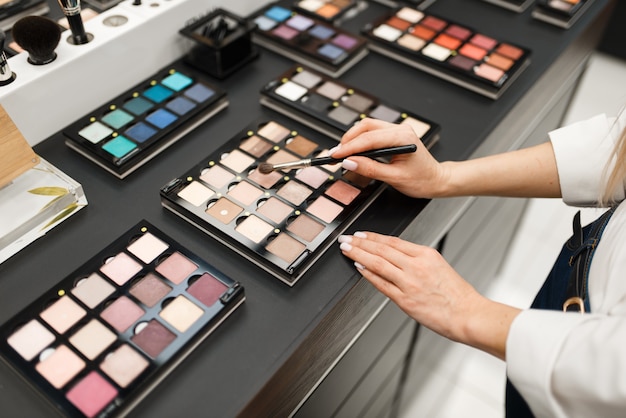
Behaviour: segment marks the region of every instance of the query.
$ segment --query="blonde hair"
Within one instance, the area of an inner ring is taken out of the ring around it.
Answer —
[[[613,160],[615,164],[612,170],[608,172],[610,165],[609,163],[605,169],[605,178],[607,179],[601,200],[600,202],[602,206],[608,206],[617,204],[614,198],[616,189],[620,188],[623,189],[623,184],[626,179],[626,126],[622,131],[619,138],[616,143],[610,159],[609,161]]]

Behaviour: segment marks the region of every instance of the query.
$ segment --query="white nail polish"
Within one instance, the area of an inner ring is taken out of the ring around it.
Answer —
[[[340,144],[336,146],[331,148],[332,149],[329,149],[328,153],[330,156],[341,148],[341,144]]]
[[[338,242],[341,243],[349,243],[352,241],[352,237],[348,235],[340,235],[338,238]]]
[[[354,263],[355,267],[359,270],[365,270],[365,267],[361,264],[360,263],[355,261]]]
[[[347,170],[352,171],[356,170],[358,166],[357,163],[351,160],[347,159],[346,159],[342,161],[342,167]]]
[[[364,232],[358,231],[357,231],[353,234],[355,237],[362,238],[367,238],[367,236]]]
[[[353,247],[349,244],[345,242],[340,244],[340,249],[345,252],[349,252],[352,248]]]

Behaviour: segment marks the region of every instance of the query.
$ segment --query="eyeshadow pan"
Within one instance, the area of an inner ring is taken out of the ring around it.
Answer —
[[[461,55],[457,55],[452,57],[448,60],[448,63],[465,71],[470,71],[477,63],[477,62]]]
[[[114,351],[108,354],[102,362],[100,367],[103,372],[122,388],[126,388],[149,366],[149,362],[135,350],[126,344],[123,344]]]
[[[435,36],[436,32],[433,30],[429,28],[420,25],[416,25],[411,32],[414,35],[424,40],[429,41]]]
[[[268,174],[261,173],[257,170],[254,170],[248,175],[248,179],[267,189],[271,188],[279,181],[284,177],[279,171],[274,171]]]
[[[40,317],[49,325],[60,334],[64,333],[82,318],[86,315],[86,311],[70,298],[67,296],[63,296],[40,313]]]
[[[89,277],[82,279],[77,282],[76,287],[72,289],[71,293],[89,308],[93,309],[100,303],[115,291],[115,287],[101,277],[96,273],[92,273]]]
[[[312,242],[325,228],[324,225],[314,220],[307,215],[301,214],[287,226],[287,230],[292,233],[308,242]]]
[[[142,266],[125,253],[120,253],[115,256],[106,260],[104,265],[99,269],[103,273],[117,284],[121,286],[142,269]]]
[[[406,34],[397,40],[398,44],[402,46],[411,50],[416,51],[420,50],[427,42],[422,39],[417,37],[409,34]]]
[[[478,61],[483,59],[486,54],[487,54],[487,50],[471,44],[470,43],[466,43],[459,49],[459,53],[470,58]]]
[[[48,350],[45,350],[46,355],[35,367],[38,372],[55,388],[60,389],[82,370],[85,366],[85,362],[76,354],[65,345],[60,345],[48,354]]]
[[[173,283],[179,284],[197,270],[198,266],[178,251],[168,256],[167,258],[159,263],[155,270]]]
[[[285,22],[286,25],[295,29],[301,32],[306,30],[314,25],[314,21],[301,15],[296,15],[291,18]]]
[[[179,72],[175,72],[170,75],[164,78],[161,82],[163,85],[177,92],[183,90],[189,86],[193,83],[193,79]]]
[[[318,94],[313,93],[304,97],[301,101],[302,104],[307,107],[312,109],[316,112],[327,112],[332,106],[333,101],[329,99]]]
[[[275,143],[277,143],[283,140],[290,134],[290,130],[279,124],[275,122],[271,121],[259,129],[258,128],[257,134]]]
[[[118,129],[125,125],[134,119],[134,117],[128,113],[120,109],[115,109],[102,117],[101,120],[114,129]]]
[[[121,158],[125,156],[137,148],[136,144],[125,137],[120,135],[105,143],[102,147],[102,149],[117,158]]]
[[[99,142],[113,133],[113,130],[101,123],[96,121],[92,123],[78,132],[79,135],[90,142],[95,144]]]
[[[501,43],[495,51],[496,52],[513,60],[519,60],[523,55],[524,51],[514,46],[505,43]]]
[[[359,119],[359,113],[347,108],[343,106],[338,106],[329,112],[328,116],[344,125],[352,125],[355,121]]]
[[[121,333],[125,332],[133,323],[143,316],[145,311],[127,297],[123,295],[108,305],[102,312],[100,316],[103,319]]]
[[[67,399],[73,404],[87,417],[94,417],[118,395],[118,391],[97,372],[92,371],[82,379],[71,389],[67,393]]]
[[[443,30],[447,25],[447,23],[441,19],[437,18],[433,16],[426,16],[420,23],[434,30],[439,31]]]
[[[435,43],[448,49],[455,50],[462,44],[462,41],[454,37],[448,35],[444,33],[442,33],[434,39]]]
[[[117,340],[117,336],[96,319],[93,319],[80,329],[69,338],[70,343],[86,357],[90,360],[93,360],[108,347]]]
[[[332,100],[337,100],[341,98],[345,93],[346,89],[338,84],[334,83],[330,81],[326,81],[323,85],[318,88],[317,91],[320,95],[327,97]]]
[[[140,302],[149,307],[152,307],[173,289],[151,273],[149,273],[130,288],[129,293],[140,301]]]
[[[324,40],[331,38],[336,32],[330,28],[326,27],[322,25],[316,25],[308,31],[308,34],[314,37],[319,39]]]
[[[321,77],[309,71],[304,70],[299,72],[292,77],[291,80],[292,81],[305,87],[309,89],[317,85],[322,79]]]
[[[362,95],[356,93],[354,94],[348,95],[342,103],[346,106],[359,112],[363,113],[367,111],[373,104],[373,100],[370,99]]]
[[[306,187],[294,181],[289,181],[282,186],[277,192],[276,194],[281,197],[285,199],[295,205],[299,205],[303,203],[312,193],[312,191]]]
[[[276,93],[284,97],[289,100],[294,101],[298,100],[306,94],[308,90],[304,87],[297,84],[291,81],[287,81],[277,88],[275,89]]]
[[[125,109],[137,116],[142,114],[154,107],[154,103],[151,102],[141,97],[134,97],[134,98],[126,102],[123,106]]]
[[[317,10],[317,14],[323,17],[330,19],[339,13],[340,11],[339,7],[335,5],[330,3],[327,3],[319,9]]]
[[[275,27],[278,23],[277,21],[269,18],[265,16],[257,16],[254,21],[259,29],[263,31],[267,31],[270,30]]]
[[[151,357],[154,358],[158,357],[163,350],[176,339],[176,335],[174,334],[157,321],[153,319],[146,323],[139,324],[135,329],[135,335],[131,339],[135,344]]]
[[[398,29],[385,24],[381,24],[371,32],[376,36],[389,42],[394,42],[402,35],[402,31]]]
[[[319,54],[332,60],[337,60],[346,54],[345,50],[339,47],[335,46],[331,44],[325,44],[317,50],[318,54]]]
[[[402,7],[399,11],[396,12],[396,16],[402,19],[410,22],[414,24],[420,21],[425,15],[420,11],[406,7]]]
[[[298,158],[292,154],[282,149],[272,154],[267,158],[266,162],[272,164],[279,164],[288,162],[292,162],[298,160]],[[292,169],[284,169],[281,171],[287,172]]]
[[[392,27],[399,29],[399,30],[403,31],[407,29],[411,26],[411,22],[407,21],[396,16],[392,16],[387,20],[386,24]]]
[[[314,142],[300,135],[298,135],[291,139],[287,140],[285,148],[295,153],[300,156],[304,157],[309,155],[316,149],[318,145]]]
[[[489,50],[493,49],[497,44],[496,40],[487,36],[480,34],[475,34],[470,40],[471,43],[475,45],[484,49]]]
[[[492,53],[486,58],[486,62],[490,65],[500,69],[504,71],[508,71],[514,64],[514,61],[509,58],[503,56],[496,53]]]
[[[282,223],[293,210],[293,208],[274,197],[271,197],[263,202],[257,209],[257,213],[261,214],[277,224]]]
[[[158,109],[146,117],[145,120],[158,127],[159,128],[163,129],[170,125],[178,119],[178,117],[172,113],[164,109]]]
[[[333,38],[332,43],[346,50],[349,50],[355,47],[358,43],[358,41],[354,38],[350,36],[344,34],[340,34]]]
[[[206,187],[197,181],[193,181],[179,192],[178,196],[195,206],[200,206],[215,194],[212,190]]]
[[[235,229],[237,231],[252,241],[258,244],[260,242],[275,229],[273,226],[265,222],[256,216],[250,215],[240,222]]]
[[[211,307],[218,302],[221,296],[228,288],[226,285],[208,273],[205,273],[192,283],[186,291],[207,307]]]
[[[158,315],[180,332],[185,332],[202,316],[204,311],[184,296],[183,295],[179,295],[170,302],[165,307]]]
[[[281,22],[287,19],[291,16],[291,11],[285,8],[278,6],[273,6],[265,12],[265,15],[270,18],[276,21]]]
[[[207,208],[206,213],[212,216],[223,223],[228,224],[234,220],[244,209],[225,198],[221,198]]]
[[[319,188],[323,184],[329,179],[329,175],[324,171],[316,167],[307,167],[298,171],[295,178],[304,183],[315,189]]]
[[[336,181],[326,190],[325,194],[341,203],[345,205],[351,204],[354,200],[361,192],[358,188],[350,185],[343,181]]]
[[[154,236],[153,234],[147,232],[127,247],[128,251],[130,252],[142,261],[147,264],[151,263],[154,259],[165,251],[169,246],[168,244]]]
[[[330,223],[335,220],[338,215],[343,211],[343,207],[320,195],[313,203],[308,206],[307,210],[310,214],[314,215],[327,223]]]
[[[224,156],[220,162],[223,165],[229,168],[238,173],[242,173],[255,162],[254,158],[246,155],[238,150],[234,150]]]
[[[421,138],[430,130],[431,126],[424,122],[411,117],[406,117],[400,124],[406,124],[410,126],[418,137]]]
[[[125,132],[127,136],[140,143],[142,143],[146,141],[155,135],[157,131],[146,124],[142,122],[140,122],[128,128]]]
[[[30,361],[55,340],[55,336],[37,320],[32,319],[8,337],[7,343],[26,360]]]
[[[501,70],[484,63],[474,68],[475,74],[491,81],[496,82],[502,78],[505,73]]]
[[[212,97],[217,93],[212,89],[200,83],[197,83],[191,87],[184,92],[185,96],[199,103],[203,103]]]
[[[197,105],[191,101],[183,97],[178,97],[167,103],[166,108],[172,111],[181,116],[185,115],[195,108]]]
[[[174,93],[173,91],[159,84],[155,84],[143,92],[143,95],[147,98],[156,103],[160,103],[171,97]]]
[[[451,52],[449,49],[443,47],[433,43],[430,43],[421,50],[422,54],[427,56],[438,61],[444,61],[450,56]]]
[[[246,205],[250,205],[251,204],[260,197],[263,193],[261,190],[253,186],[249,183],[245,181],[241,181],[235,186],[229,190],[228,195],[234,199]]]
[[[204,170],[203,169],[200,179],[212,186],[217,188],[221,188],[230,182],[230,181],[236,177],[230,172],[220,166],[216,165],[212,167]]]
[[[293,263],[303,252],[306,248],[306,246],[295,239],[284,233],[279,233],[266,247],[267,251],[277,256],[288,263]]]
[[[452,24],[446,28],[446,33],[459,39],[464,41],[465,40],[472,34],[472,31],[470,30],[454,24]]]
[[[375,108],[369,113],[369,117],[393,123],[397,121],[400,118],[401,114],[400,112],[389,107],[381,104]]]
[[[273,30],[272,29],[272,34],[280,38],[282,38],[286,40],[290,40],[297,36],[299,33],[299,31],[295,29],[289,27],[285,25],[281,25]]]

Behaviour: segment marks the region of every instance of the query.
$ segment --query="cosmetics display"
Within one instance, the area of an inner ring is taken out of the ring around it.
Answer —
[[[593,0],[537,0],[536,5],[532,12],[532,17],[559,27],[566,29],[570,27],[580,18],[593,2]]]
[[[523,12],[529,5],[533,3],[534,0],[482,0],[484,1],[519,13]]]
[[[0,220],[0,264],[87,205],[87,201],[81,185],[54,166],[34,153],[4,109],[0,105]]]
[[[43,15],[49,12],[50,9],[46,0],[0,0],[0,29],[7,31],[11,28],[16,21],[25,16],[38,15]]]
[[[530,62],[530,50],[514,44],[500,40],[437,16],[431,15],[409,7],[403,7],[365,26],[363,32],[370,41],[369,48],[379,53],[473,91],[496,100],[515,80]]]
[[[273,4],[254,15],[254,21],[257,26],[253,39],[256,43],[273,51],[331,76],[338,77],[366,56],[368,52],[365,39],[360,36],[352,34],[319,19],[304,15],[278,5]]]
[[[264,162],[274,164],[327,155],[327,150],[336,145],[335,141],[325,137],[304,136],[289,126],[271,120],[252,124],[179,178],[174,179],[161,189],[162,205],[292,287],[333,242],[385,187],[381,183],[343,170],[339,164],[293,170],[274,171],[268,174],[261,173],[257,167]]]
[[[367,7],[366,2],[361,0],[299,0],[294,3],[293,7],[299,12],[309,15],[318,19],[336,24],[357,14],[359,10]]]
[[[440,125],[410,112],[382,102],[375,97],[315,71],[296,65],[262,88],[260,103],[340,141],[342,134],[362,118],[369,117],[393,123],[410,124],[427,147],[432,146],[439,138]]]
[[[252,43],[252,33],[255,25],[249,21],[222,9],[217,9],[204,17],[183,28],[179,33],[193,40],[195,44],[185,57],[185,62],[217,78],[225,78],[258,56],[258,52]]]
[[[205,82],[198,71],[185,67],[179,63],[167,67],[81,118],[62,131],[67,137],[66,144],[73,149],[121,179],[125,177],[178,140],[193,129],[229,105],[225,92]]]
[[[3,359],[66,417],[106,417],[123,415],[133,407],[186,356],[194,349],[245,300],[243,287],[185,249],[148,223],[142,221],[7,322],[0,327],[0,354]]]

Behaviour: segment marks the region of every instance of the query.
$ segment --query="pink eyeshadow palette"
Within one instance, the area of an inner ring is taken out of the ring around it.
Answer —
[[[352,34],[342,29],[313,16],[308,16],[278,5],[272,4],[254,15],[253,19],[257,26],[253,36],[253,41],[258,44],[277,53],[316,69],[334,77],[342,74],[366,56],[368,52],[365,39],[360,36]]]
[[[584,13],[593,2],[593,0],[538,0],[532,12],[532,17],[559,27],[566,29],[572,26]]]
[[[384,188],[382,183],[345,171],[337,164],[261,174],[257,169],[260,163],[270,161],[291,161],[325,155],[337,142],[327,137],[301,132],[293,127],[273,120],[265,120],[251,124],[220,148],[182,175],[162,187],[160,192],[162,205],[235,251],[288,285],[293,286],[346,228],[368,207]]]
[[[381,54],[495,100],[508,88],[530,63],[530,50],[508,42],[499,40],[443,18],[431,15],[409,7],[403,7],[377,19],[364,27],[363,33],[370,41],[369,48]],[[408,27],[398,21],[410,23]]]
[[[346,85],[321,73],[296,65],[262,88],[260,103],[286,115],[339,141],[343,134],[358,121],[367,117],[378,119],[393,123],[410,124],[426,146],[430,147],[438,140],[440,128],[438,124],[407,111],[382,102],[377,98],[367,93]]]
[[[121,416],[127,413],[163,378],[245,300],[243,287],[173,241],[149,223],[142,221],[7,322],[0,327],[0,357],[27,381],[65,417],[102,417]]]
[[[534,0],[482,0],[484,1],[501,7],[510,10],[520,13],[524,11]]]
[[[224,91],[204,81],[201,72],[181,64],[166,67],[102,106],[85,115],[63,130],[66,140],[66,145],[119,178],[124,178],[183,137],[187,133],[228,106],[228,100]]]

